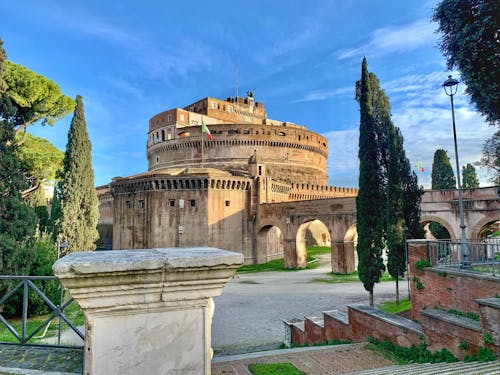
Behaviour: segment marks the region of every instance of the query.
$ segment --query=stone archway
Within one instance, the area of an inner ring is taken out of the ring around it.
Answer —
[[[472,230],[472,235],[471,237],[473,240],[478,239],[482,239],[486,238],[491,227],[492,228],[499,228],[500,226],[500,219],[498,218],[494,218],[488,217],[481,220],[477,223],[476,224]]]
[[[321,221],[317,219],[310,219],[301,224],[297,230],[295,242],[296,246],[296,252],[297,268],[305,268],[307,265],[307,234],[310,233],[310,236],[319,240],[320,244],[323,240],[325,244],[326,243],[331,242],[331,235],[329,230],[327,226]]]
[[[454,229],[447,221],[438,216],[430,215],[424,215],[426,216],[422,216],[420,221],[423,227],[432,222],[436,222],[443,226],[448,232],[450,236],[451,239],[458,239],[460,238],[460,234],[456,231]]]
[[[271,260],[276,259],[283,258],[284,254],[284,244],[283,233],[281,229],[277,226],[273,225],[266,225],[259,230],[257,237],[257,245],[256,260],[258,264],[267,262]]]

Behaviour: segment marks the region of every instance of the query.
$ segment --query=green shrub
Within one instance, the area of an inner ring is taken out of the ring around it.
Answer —
[[[420,290],[424,289],[424,287],[420,280],[417,276],[414,276],[412,280],[415,282],[416,286],[417,289]]]
[[[19,270],[18,275],[29,276],[53,276],[52,267],[57,258],[57,251],[50,235],[46,233],[37,234],[37,238],[27,244],[18,250],[14,259],[15,269]],[[21,316],[23,303],[23,288],[21,287],[8,299],[4,303],[2,307],[4,315],[8,317]],[[37,316],[45,314],[52,311],[31,287],[28,294],[28,316]],[[60,291],[59,287],[60,283],[58,280],[37,280],[33,282],[48,299],[57,304],[59,299]],[[0,285],[0,295],[5,295],[6,291],[11,291],[20,282],[17,280],[4,280]]]
[[[483,335],[483,339],[485,344],[493,345],[494,343],[493,338],[491,333],[487,331],[485,331]]]
[[[421,258],[419,260],[415,262],[415,265],[418,270],[421,271],[425,268],[431,266],[431,264],[427,259]]]
[[[457,362],[458,360],[453,354],[446,349],[432,353],[428,350],[425,343],[421,343],[417,346],[412,345],[412,346],[408,348],[397,345],[389,341],[381,341],[369,336],[368,341],[377,348],[385,352],[393,355],[396,361],[401,364],[412,363],[420,363]]]
[[[464,359],[465,362],[472,362],[476,361],[483,362],[495,361],[496,357],[494,353],[493,353],[491,349],[480,346],[479,345],[477,353],[468,354]]]
[[[463,339],[460,343],[459,348],[461,350],[468,350],[470,347],[470,345],[468,341],[464,340]]]

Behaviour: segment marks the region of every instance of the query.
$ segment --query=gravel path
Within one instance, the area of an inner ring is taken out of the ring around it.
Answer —
[[[222,295],[214,299],[215,307],[212,329],[212,345],[216,355],[224,355],[276,348],[283,342],[284,336],[283,320],[308,316],[321,316],[322,311],[337,309],[343,311],[347,311],[347,305],[353,303],[369,303],[369,296],[360,282],[340,284],[329,284],[312,280],[323,276],[332,270],[326,261],[319,269],[291,272],[266,272],[250,274],[241,274],[239,278],[234,278],[222,291]],[[395,282],[384,282],[375,285],[375,303],[391,300],[395,300]],[[402,297],[407,297],[407,282],[400,282],[400,292]]]

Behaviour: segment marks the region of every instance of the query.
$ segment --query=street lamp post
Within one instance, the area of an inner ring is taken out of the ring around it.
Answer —
[[[459,80],[453,79],[450,74],[448,78],[442,85],[446,94],[446,95],[450,96],[451,105],[452,119],[454,142],[457,175],[458,191],[458,202],[460,218],[461,238],[462,267],[467,267],[468,263],[468,249],[466,243],[466,235],[465,231],[466,227],[464,220],[462,193],[459,163],[457,143],[456,132],[453,97],[457,92]]]

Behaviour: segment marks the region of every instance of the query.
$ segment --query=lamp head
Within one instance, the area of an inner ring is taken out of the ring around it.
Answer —
[[[442,88],[443,86],[445,93],[449,96],[451,96],[455,95],[458,89],[458,85],[459,81],[455,79],[453,79],[451,75],[449,75],[447,80],[442,84]]]

